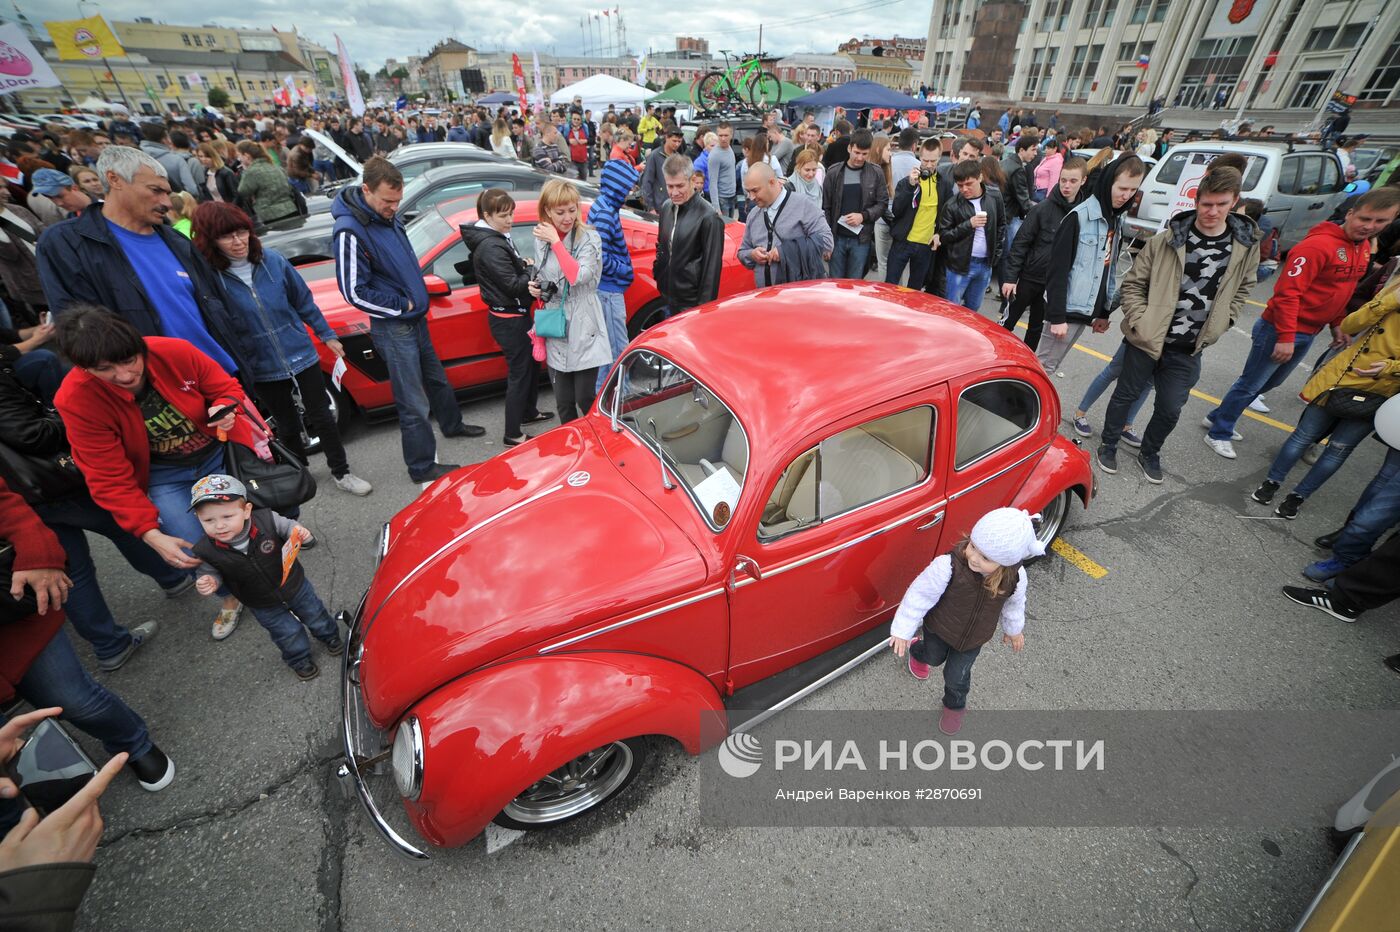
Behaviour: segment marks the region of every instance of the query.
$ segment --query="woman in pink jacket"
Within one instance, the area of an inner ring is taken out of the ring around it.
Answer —
[[[1037,202],[1041,201],[1058,182],[1059,176],[1065,157],[1065,148],[1058,144],[1053,144],[1054,148],[1044,155],[1034,172],[1033,184],[1034,188],[1033,199]]]

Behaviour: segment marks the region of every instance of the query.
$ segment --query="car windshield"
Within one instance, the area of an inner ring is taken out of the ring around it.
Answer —
[[[617,428],[627,428],[660,457],[656,481],[668,487],[674,481],[681,486],[715,532],[728,524],[745,482],[749,455],[748,437],[737,417],[708,387],[666,358],[644,349],[631,352],[611,377],[601,409],[614,419]]]
[[[1174,150],[1167,153],[1157,172],[1155,183],[1176,185],[1180,180],[1184,169],[1194,155],[1205,155],[1209,161],[1224,151],[1196,150]],[[1247,161],[1247,169],[1243,179],[1243,189],[1247,191],[1254,189],[1258,184],[1266,163],[1265,158],[1255,154],[1245,153]]]
[[[452,235],[453,231],[436,210],[431,210],[416,218],[407,224],[406,231],[415,254],[421,261],[428,251]]]

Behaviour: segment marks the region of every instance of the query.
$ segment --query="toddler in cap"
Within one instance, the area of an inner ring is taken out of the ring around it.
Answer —
[[[1022,650],[1027,580],[1022,562],[1045,553],[1045,545],[1038,540],[1031,515],[1023,510],[1008,507],[992,510],[977,522],[968,538],[934,560],[909,587],[891,624],[891,640],[896,656],[908,658],[908,670],[917,680],[927,680],[932,667],[943,665],[945,689],[939,727],[946,735],[956,734],[961,728],[971,683],[971,668],[981,649],[994,635],[999,623],[1003,633],[1002,641],[1016,651]]]

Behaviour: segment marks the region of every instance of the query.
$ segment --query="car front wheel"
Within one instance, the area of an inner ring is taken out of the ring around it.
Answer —
[[[494,820],[500,826],[521,830],[548,828],[563,824],[596,808],[622,791],[636,776],[648,755],[649,748],[645,738],[632,738],[603,745],[567,763],[522,791]]]

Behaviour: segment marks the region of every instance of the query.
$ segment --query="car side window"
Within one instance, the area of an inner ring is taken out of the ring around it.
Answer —
[[[1299,160],[1300,164],[1296,192],[1301,195],[1314,195],[1320,193],[1322,181],[1323,157],[1318,155],[1306,155]]]
[[[1343,184],[1340,167],[1336,160],[1329,156],[1319,156],[1322,169],[1319,193],[1334,193],[1342,189]]]
[[[519,255],[525,259],[533,261],[535,254],[535,245],[537,241],[533,235],[535,224],[520,224],[512,226],[511,238]]]
[[[418,177],[430,168],[435,167],[441,163],[431,160],[424,160],[410,163],[406,165],[399,166],[400,170],[405,182]]]
[[[1281,164],[1279,177],[1277,185],[1278,193],[1286,195],[1293,195],[1298,193],[1298,174],[1301,157],[1290,156],[1283,159]]]
[[[434,259],[428,272],[444,279],[455,290],[459,288],[475,286],[477,283],[469,249],[463,241],[455,243]]]
[[[1178,183],[1188,157],[1185,152],[1174,152],[1166,155],[1158,170],[1155,181],[1163,184],[1174,185]]]
[[[444,202],[483,191],[488,186],[483,182],[464,182],[451,183],[436,190],[426,193],[420,200],[416,208],[420,212]],[[492,186],[508,189],[513,187],[510,182],[493,184]]]
[[[955,468],[962,469],[1030,432],[1039,420],[1040,396],[1030,384],[1014,380],[997,380],[972,386],[964,390],[958,399]]]
[[[761,540],[771,540],[815,524],[920,484],[929,474],[931,466],[934,414],[931,406],[920,406],[842,431],[796,457],[777,480],[760,520],[758,535]]]

